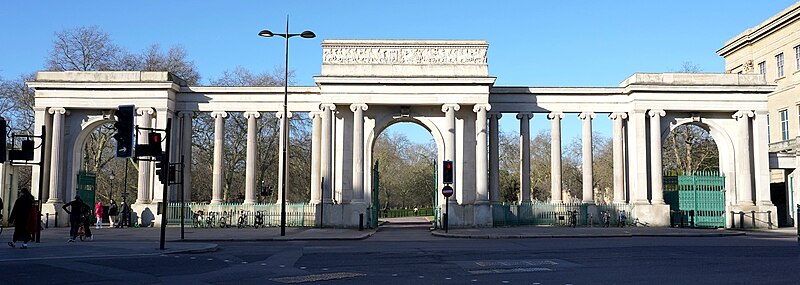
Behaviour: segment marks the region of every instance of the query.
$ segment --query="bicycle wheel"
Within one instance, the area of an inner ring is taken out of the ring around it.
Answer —
[[[226,219],[225,217],[221,217],[219,223],[219,227],[221,228],[225,228],[226,226]]]

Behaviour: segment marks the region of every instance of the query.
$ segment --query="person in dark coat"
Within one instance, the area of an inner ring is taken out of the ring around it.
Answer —
[[[80,196],[76,195],[74,200],[62,206],[62,210],[63,209],[69,214],[70,228],[70,238],[68,242],[74,242],[77,236],[79,228],[82,223],[85,223],[84,227],[85,235],[91,239],[91,232],[87,222],[85,222],[89,219],[88,215],[90,211],[90,207],[85,203],[82,200]],[[71,209],[66,209],[69,207]]]
[[[116,202],[112,199],[110,200],[109,211],[109,218],[110,222],[109,224],[109,228],[115,227],[115,223],[119,223],[118,218],[117,220],[118,212],[118,207]]]
[[[34,208],[33,206],[34,200],[28,189],[23,187],[19,190],[20,194],[15,202],[8,220],[9,222],[14,224],[15,230],[13,235],[12,242],[8,242],[9,247],[16,247],[17,240],[23,242],[21,249],[27,249],[27,242],[31,240],[32,233],[35,233],[35,227],[30,229],[31,219],[35,219],[34,214]]]

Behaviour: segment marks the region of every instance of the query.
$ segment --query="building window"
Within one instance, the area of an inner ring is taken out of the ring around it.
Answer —
[[[800,45],[796,46],[795,45],[794,49],[796,57],[796,70],[800,70]]]
[[[763,78],[766,79],[766,63],[767,62],[763,61],[758,64],[759,68],[759,71]]]
[[[770,133],[771,135],[770,126],[770,121],[769,114],[767,114],[767,126],[768,138],[767,136],[768,140],[768,143],[771,143]]]
[[[788,140],[789,136],[788,119],[788,110],[784,109],[784,110],[779,111],[780,117],[781,130],[782,140]]]
[[[784,57],[783,53],[779,53],[781,54],[776,55],[777,69],[777,77],[779,78],[784,76]]]

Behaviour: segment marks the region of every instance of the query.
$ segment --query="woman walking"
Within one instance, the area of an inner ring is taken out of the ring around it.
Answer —
[[[9,247],[16,247],[17,241],[22,241],[23,243],[21,248],[26,250],[28,241],[30,241],[32,236],[36,231],[36,213],[34,205],[33,207],[34,200],[28,189],[23,187],[19,192],[19,196],[16,200],[9,218],[9,223],[13,223],[15,227],[12,242],[8,242]]]
[[[96,205],[95,207],[96,223],[96,229],[100,229],[102,224],[103,212],[103,207],[102,202],[99,201]]]

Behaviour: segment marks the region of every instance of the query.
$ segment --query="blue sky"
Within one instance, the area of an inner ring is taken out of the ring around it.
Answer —
[[[497,76],[497,86],[615,86],[634,72],[666,72],[678,70],[683,62],[692,62],[705,72],[722,72],[724,61],[714,53],[726,40],[763,21],[794,3],[786,0],[561,1],[415,1],[124,1],[2,1],[0,9],[0,77],[11,79],[42,68],[55,32],[80,26],[97,25],[110,34],[115,43],[138,53],[154,42],[164,47],[183,45],[197,65],[205,83],[238,65],[256,71],[271,70],[283,64],[283,46],[280,40],[257,37],[257,31],[267,28],[282,33],[286,14],[290,15],[292,33],[312,29],[319,37],[309,40],[293,39],[290,48],[290,69],[295,70],[297,85],[314,85],[312,77],[320,72],[322,39],[486,39],[490,45],[488,54],[490,74]],[[564,120],[564,137],[569,138],[580,135],[580,122],[573,116]],[[610,123],[600,115],[593,126],[600,132],[610,133]],[[518,123],[508,114],[501,123],[504,131],[518,130]],[[542,115],[532,120],[533,133],[550,127]],[[409,137],[427,139],[415,128],[399,127],[390,129],[406,132]]]

